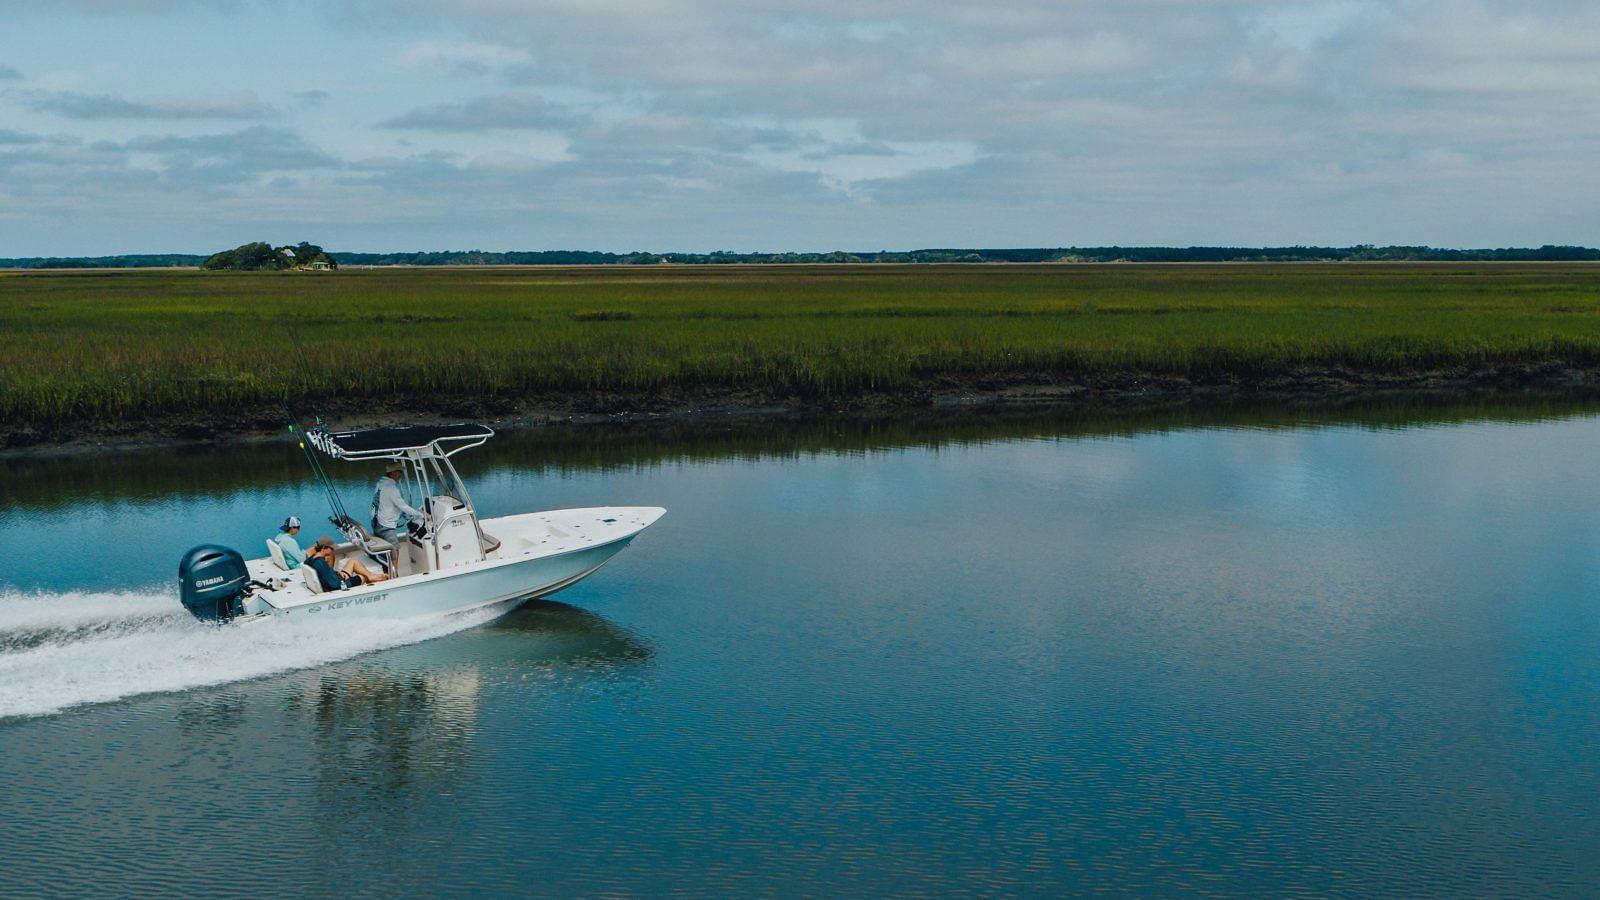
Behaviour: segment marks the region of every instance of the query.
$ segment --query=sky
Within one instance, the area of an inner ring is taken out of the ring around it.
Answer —
[[[1424,244],[1465,247],[1600,243],[1600,5],[1594,0],[1150,0],[965,2],[885,0],[0,0],[0,256],[212,251],[251,240],[310,241],[340,250],[529,249],[796,251],[1094,245]]]

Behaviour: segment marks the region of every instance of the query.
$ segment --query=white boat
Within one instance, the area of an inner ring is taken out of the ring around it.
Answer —
[[[204,544],[189,551],[179,565],[180,596],[191,613],[205,621],[240,622],[285,615],[405,617],[452,612],[554,594],[595,572],[666,512],[661,507],[606,507],[535,512],[481,520],[450,456],[484,443],[495,433],[485,425],[462,424],[336,432],[319,429],[306,433],[302,445],[335,510],[332,520],[344,539],[334,547],[338,564],[352,559],[388,579],[341,590],[327,591],[310,565],[289,569],[277,544],[267,541],[268,556],[247,561],[234,549]],[[394,543],[376,537],[348,514],[313,451],[344,461],[395,461],[404,468],[400,485],[408,503],[425,512],[424,520],[409,523],[404,539]]]

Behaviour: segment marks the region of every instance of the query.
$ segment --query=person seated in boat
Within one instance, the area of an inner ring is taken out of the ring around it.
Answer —
[[[330,536],[321,536],[308,554],[305,563],[313,569],[324,591],[345,590],[354,587],[388,580],[390,576],[381,572],[375,573],[366,568],[359,560],[351,559],[336,564],[335,542]]]
[[[305,553],[298,543],[296,536],[301,531],[301,521],[293,515],[287,517],[279,527],[278,533],[271,539],[280,549],[283,555],[286,566],[291,571],[300,567],[305,561]]]
[[[398,546],[403,540],[407,532],[401,525],[402,514],[408,521],[421,521],[426,518],[424,513],[407,504],[399,488],[399,482],[403,475],[403,468],[400,462],[393,462],[377,481],[372,501],[372,531],[377,536]]]

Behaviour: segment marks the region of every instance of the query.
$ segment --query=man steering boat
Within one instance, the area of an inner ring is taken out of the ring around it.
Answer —
[[[372,500],[372,530],[374,535],[397,545],[403,541],[406,531],[401,524],[402,515],[409,521],[421,521],[426,518],[424,513],[409,505],[400,491],[399,482],[403,475],[403,465],[398,461],[394,461],[377,481]]]

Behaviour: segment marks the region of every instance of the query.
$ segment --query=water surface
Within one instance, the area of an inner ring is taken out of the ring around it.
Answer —
[[[1389,408],[1307,416],[1279,411],[1089,419],[1059,411],[538,432],[496,440],[464,467],[486,514],[601,503],[666,505],[670,514],[590,582],[496,618],[378,624],[331,632],[275,623],[247,633],[202,629],[179,614],[170,580],[181,551],[204,539],[254,552],[283,514],[320,518],[319,494],[287,445],[0,462],[0,864],[0,892],[438,892],[883,894],[1121,892],[1590,893],[1600,890],[1600,754],[1600,488],[1591,476],[1600,423],[1593,406],[1419,410]],[[372,471],[344,467],[346,502],[363,501]]]

